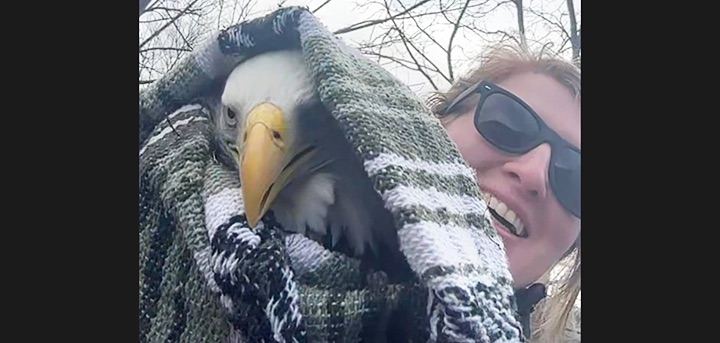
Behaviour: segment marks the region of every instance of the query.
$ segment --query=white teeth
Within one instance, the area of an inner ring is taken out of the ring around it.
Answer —
[[[494,197],[490,196],[489,199],[489,207],[493,208],[494,209],[498,206],[498,202],[500,202]]]
[[[513,223],[517,217],[516,218],[516,213],[511,210],[510,209],[504,217],[511,223]]]
[[[521,237],[525,232],[524,228],[524,224],[513,210],[510,210],[506,204],[500,201],[495,197],[488,193],[483,192],[482,196],[483,195],[487,202],[489,207],[493,209],[496,213],[514,226],[517,231],[514,233]]]
[[[508,209],[507,205],[503,203],[498,201],[499,202],[497,206],[497,207],[494,208],[495,211],[502,216],[505,217],[506,211],[507,213]]]

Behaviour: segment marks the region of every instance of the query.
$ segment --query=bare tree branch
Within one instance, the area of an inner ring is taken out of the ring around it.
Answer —
[[[167,18],[162,17],[160,18],[144,20],[140,20],[139,23],[142,24],[147,24],[151,23],[165,21],[169,19]]]
[[[182,11],[182,9],[166,7],[162,6],[151,6],[153,7],[149,7],[144,11],[147,12],[161,11],[170,12],[178,12]],[[188,11],[187,14],[193,13],[192,11]]]
[[[447,81],[452,83],[452,78],[442,73],[435,63],[430,59],[414,44],[412,39],[405,34],[399,27],[395,19],[392,19],[392,23],[397,31],[401,36],[403,44],[407,50],[408,46],[413,48],[419,56],[432,65],[435,71]],[[436,40],[423,28],[419,24],[414,16],[409,17],[413,22],[418,30],[426,36],[442,50],[446,53],[448,52],[445,47]],[[423,65],[418,64],[418,70],[422,73],[426,74],[423,70],[419,70],[423,68]],[[432,79],[427,76],[432,86],[437,89]],[[407,51],[414,59],[414,54],[408,49]],[[386,8],[389,14],[389,6],[386,4]],[[401,2],[400,5],[405,8]]]
[[[416,16],[412,15],[408,17],[410,18],[413,22],[420,32],[424,34],[427,38],[445,52],[447,52],[447,51],[444,46],[437,41],[433,36],[427,32],[425,28],[421,28],[423,27],[418,23]],[[404,8],[406,7],[400,3],[400,5]],[[442,15],[445,15],[444,11]],[[428,28],[430,25],[432,24],[428,24]]]
[[[574,7],[573,0],[567,0],[567,6],[569,15],[570,25],[570,39],[572,47],[572,57],[575,61],[580,55],[580,38],[579,31],[577,25]]]
[[[461,10],[465,5],[463,4],[462,6],[451,8],[452,7],[444,8],[442,6],[442,2],[440,8],[435,11],[428,11],[420,13],[407,13],[397,17],[394,19],[400,20],[404,19],[419,18],[436,15],[441,15],[446,16],[446,14],[452,12]],[[481,2],[475,2],[472,4],[467,6],[468,10],[477,8],[481,7],[489,2],[489,0],[486,0]],[[495,7],[498,7],[514,0],[505,0],[498,3]],[[446,17],[449,23],[455,22]],[[493,11],[489,10],[488,13]]]
[[[460,23],[465,12],[471,0],[466,0],[465,4],[460,13],[456,22],[453,26],[453,30],[448,43],[447,52],[448,75],[451,83],[454,82],[454,77],[452,65],[452,54],[453,42],[456,35],[460,27]]]
[[[411,45],[415,51],[419,54],[426,60],[432,64],[434,68],[439,69],[426,57],[419,51],[405,35],[402,31],[397,24],[394,17],[391,16],[390,19],[396,32],[400,35],[401,41],[410,57],[418,68],[418,70],[428,81],[433,88],[437,90],[438,88],[430,75],[426,72],[413,53],[410,48]],[[386,2],[385,6],[388,16],[390,13],[390,9]],[[441,72],[440,74],[444,76]]]
[[[501,35],[500,41],[507,39],[512,40],[516,44],[522,44],[514,35],[503,30],[498,30],[490,31],[481,29],[477,27],[475,23],[472,24],[474,26],[464,25],[469,31],[479,36],[492,36]]]
[[[515,0],[502,0],[504,1],[499,1],[491,8],[486,11],[482,11],[481,9],[476,13],[473,15],[468,14],[470,15],[469,16],[475,19],[480,19],[490,14],[502,6],[510,3],[514,3]],[[484,5],[489,1],[485,1],[479,4],[480,5]],[[468,8],[477,7],[475,6],[471,6]]]
[[[140,50],[141,49],[150,41],[156,37],[164,30],[171,25],[183,15],[193,6],[198,2],[198,0],[194,0],[167,23],[159,29],[152,34],[139,45]]]
[[[400,65],[408,69],[416,71],[421,71],[419,66],[412,61],[395,56],[386,55],[379,52],[369,51],[363,51],[363,53],[367,55],[374,56],[387,60]],[[436,73],[441,73],[441,71],[431,67],[423,67],[423,68]]]
[[[140,50],[140,53],[144,53],[152,51],[167,51],[186,52],[190,52],[193,50],[189,48],[179,47],[181,48],[175,47],[148,47],[150,48],[145,48]]]
[[[140,68],[146,70],[154,72],[160,74],[163,72],[159,70],[152,64],[149,65],[145,63],[140,63]]]
[[[568,33],[566,29],[559,20],[553,20],[548,18],[548,15],[539,12],[532,9],[528,9],[529,12],[541,19],[549,25],[556,28],[561,35],[565,38],[569,38],[571,37],[569,33]]]
[[[324,2],[316,8],[310,12],[315,13],[318,11],[326,5],[331,1],[333,0],[327,0]]]
[[[417,67],[417,69],[428,81],[433,88],[433,89],[437,90],[438,88],[434,81],[421,65],[414,55],[410,49],[409,45],[413,47],[414,50],[419,52],[419,50],[410,43],[410,41],[406,39],[402,39],[402,42],[407,52],[410,56],[414,62]],[[401,35],[401,37],[405,38],[404,34],[396,27],[397,32]],[[434,64],[430,63],[434,66],[437,70],[437,68]],[[444,76],[441,72],[440,75]]]
[[[401,13],[391,15],[392,10],[389,1],[385,0],[382,4],[386,13],[382,13],[390,22],[390,28],[382,24],[376,27],[386,27],[382,33],[376,34],[373,29],[372,37],[361,44],[361,49],[366,55],[376,57],[378,62],[385,61],[421,75],[430,87],[438,90],[437,76],[451,84],[455,81],[458,56],[465,53],[463,43],[458,44],[460,39],[466,40],[468,31],[486,40],[488,36],[496,36],[501,33],[503,38],[515,39],[515,36],[501,30],[492,31],[471,27],[485,22],[483,16],[502,6],[510,5],[516,0],[461,0],[439,1],[432,5],[421,10],[413,11],[401,2],[393,2],[401,8]],[[446,24],[437,20],[436,15],[445,19]]]
[[[188,40],[182,32],[178,26],[176,21],[172,21],[172,24],[182,39],[185,45],[190,49],[191,49],[192,45],[190,44]],[[167,9],[166,12],[169,16],[170,14],[170,13]]]
[[[246,18],[249,14],[252,8],[256,5],[257,1],[255,0],[232,0],[232,9],[229,20],[223,20],[223,15],[225,12],[225,0],[218,0],[220,5],[217,24],[217,28],[220,29],[223,24],[233,24],[240,20]],[[282,6],[283,1],[277,5],[281,6]]]
[[[514,3],[516,7],[517,19],[518,28],[520,37],[520,39],[523,45],[527,44],[525,31],[524,18],[524,12],[523,1],[521,0],[514,0],[513,3]]]
[[[404,11],[394,15],[388,17],[383,19],[363,21],[338,30],[332,33],[337,35],[346,33],[369,27],[380,24],[385,23],[405,14],[423,5],[430,0],[421,0],[421,1],[412,6]]]
[[[567,10],[567,14],[559,8],[553,12],[561,12],[559,18],[553,13],[541,13],[533,9],[529,9],[528,12],[539,18],[543,22],[554,32],[558,34],[562,37],[562,43],[557,51],[561,53],[565,52],[567,50],[566,45],[570,42],[571,58],[574,63],[579,66],[580,64],[579,60],[581,51],[580,42],[580,33],[574,8],[574,4],[572,0],[566,0],[565,6]],[[569,29],[563,22],[562,17],[566,15],[569,17]]]

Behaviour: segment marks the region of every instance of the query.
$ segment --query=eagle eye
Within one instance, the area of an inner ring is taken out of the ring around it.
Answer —
[[[226,118],[226,121],[229,126],[236,126],[237,120],[237,114],[230,108],[226,108],[225,114]]]

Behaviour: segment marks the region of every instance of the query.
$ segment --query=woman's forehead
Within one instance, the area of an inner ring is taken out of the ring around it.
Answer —
[[[554,130],[569,142],[581,149],[581,108],[580,101],[563,85],[552,77],[541,73],[527,72],[509,76],[502,81],[498,83],[499,86],[513,93],[525,102]]]

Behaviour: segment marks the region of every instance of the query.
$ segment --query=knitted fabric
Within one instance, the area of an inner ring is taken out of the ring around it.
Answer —
[[[220,31],[160,79],[140,92],[140,266],[140,342],[361,342],[407,341],[414,342],[524,342],[503,245],[490,223],[490,215],[476,185],[474,175],[437,121],[412,91],[379,66],[333,36],[306,8],[289,7]],[[283,48],[300,48],[316,79],[321,100],[339,122],[387,209],[394,215],[401,247],[417,278],[406,284],[390,284],[383,273],[361,270],[358,261],[326,249],[301,235],[286,233],[268,213],[257,229],[249,229],[244,214],[239,177],[216,160],[213,149],[212,106],[195,100],[226,77],[235,65],[257,54]]]

